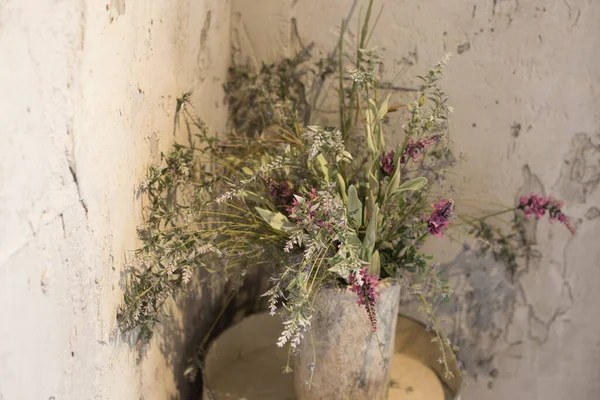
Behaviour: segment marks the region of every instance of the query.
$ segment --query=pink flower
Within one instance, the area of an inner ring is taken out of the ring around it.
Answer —
[[[563,214],[561,209],[564,203],[552,197],[547,198],[537,194],[532,193],[530,196],[523,196],[520,198],[519,205],[517,208],[522,210],[527,218],[534,216],[538,219],[542,218],[548,211],[549,221],[553,222],[557,220],[561,223],[566,226],[569,231],[574,235],[576,233],[576,229],[570,220]]]
[[[361,277],[363,282],[360,286],[355,274],[351,274],[349,279],[351,286],[350,290],[358,295],[357,304],[365,306],[371,325],[373,333],[377,331],[377,319],[375,306],[377,297],[380,295],[376,290],[379,284],[377,275],[371,275],[367,273],[367,266],[364,266],[358,273]]]
[[[292,195],[290,187],[288,182],[284,181],[278,184],[276,183],[270,186],[270,195],[278,202],[282,204],[288,204],[290,199]]]
[[[388,152],[390,153],[384,154],[381,158],[381,167],[385,175],[391,175],[394,170],[394,160],[395,152],[393,151]]]
[[[283,205],[289,204],[292,199],[292,194],[290,186],[288,182],[286,181],[279,183],[275,181],[269,177],[263,174],[260,175],[260,176],[269,188],[269,193],[276,203]]]
[[[416,142],[411,139],[409,139],[404,152],[400,159],[400,163],[403,164],[407,162],[409,158],[415,163],[418,159],[419,155],[424,153],[427,148],[434,143],[438,142],[442,136],[441,134],[437,134],[430,137],[422,139]]]
[[[435,236],[442,237],[442,232],[449,224],[449,219],[452,213],[454,201],[450,200],[441,199],[439,203],[432,204],[434,210],[428,219],[426,220],[427,224],[427,229],[430,234]]]

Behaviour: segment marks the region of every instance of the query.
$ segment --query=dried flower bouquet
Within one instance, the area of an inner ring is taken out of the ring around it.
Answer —
[[[163,166],[151,168],[145,187],[149,202],[145,225],[139,229],[142,246],[132,261],[136,271],[131,276],[119,318],[124,329],[140,328],[143,336],[149,337],[166,301],[191,280],[195,269],[207,271],[214,284],[227,280],[240,287],[249,271],[260,264],[275,264],[280,267],[270,279],[273,285],[266,293],[272,314],[281,317],[284,325],[277,346],[289,346],[292,353],[310,329],[315,297],[323,287],[349,287],[356,295],[356,304],[368,314],[373,333],[377,331],[376,307],[379,280],[392,280],[405,286],[420,299],[440,345],[440,361],[449,373],[456,367],[455,350],[432,310],[431,299],[448,298],[452,292],[433,257],[421,251],[423,243],[431,236],[443,236],[457,219],[513,269],[523,250],[517,234],[502,232],[487,223],[487,217],[471,218],[457,213],[458,204],[434,191],[452,162],[446,123],[452,110],[440,83],[448,56],[434,65],[424,76],[417,96],[404,108],[390,103],[392,96],[380,87],[375,68],[379,62],[376,52],[367,50],[371,0],[358,43],[355,64],[347,69],[342,64],[343,41],[340,37],[337,63],[321,61],[309,70],[307,52],[266,67],[257,73],[234,67],[228,87],[233,131],[221,140],[210,136],[205,125],[194,116],[187,94],[177,103],[178,119],[197,132],[194,145],[177,145],[172,153],[164,157]],[[317,80],[338,79],[339,119],[337,126],[313,126],[305,83],[311,70]],[[489,215],[514,213],[517,229],[523,216],[540,218],[547,214],[575,233],[558,200],[533,194],[522,198],[518,205]],[[405,123],[394,147],[387,143],[388,114],[392,111],[405,113]]]

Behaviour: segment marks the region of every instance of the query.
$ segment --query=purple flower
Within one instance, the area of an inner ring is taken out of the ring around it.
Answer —
[[[274,182],[274,184],[270,185],[269,189],[270,191],[270,195],[281,204],[285,204],[289,203],[290,198],[292,195],[290,187],[288,181],[284,181],[278,184]]]
[[[449,219],[452,213],[454,203],[453,200],[448,200],[442,199],[437,203],[431,206],[435,209],[427,220],[427,230],[430,234],[435,236],[442,237],[442,232],[449,224]]]
[[[400,159],[400,163],[403,164],[407,162],[409,158],[415,163],[418,159],[419,155],[424,153],[427,148],[434,143],[436,143],[442,138],[442,134],[437,134],[430,137],[422,139],[416,142],[411,139],[409,139],[404,152]]]
[[[394,160],[395,152],[393,151],[388,152],[390,153],[384,154],[381,158],[381,167],[384,174],[389,176],[393,173],[394,169]]]
[[[274,199],[277,204],[286,205],[290,204],[292,198],[292,194],[290,186],[288,182],[286,181],[279,183],[261,173],[261,177],[268,187],[270,196]]]
[[[292,196],[290,203],[286,208],[289,218],[296,222],[297,227],[302,227],[308,232],[317,232],[323,228],[329,232],[337,230],[344,225],[344,221],[332,214],[336,214],[335,204],[332,204],[331,197],[326,194],[320,194],[314,187],[307,195],[300,197],[304,200],[299,201],[296,196]],[[347,210],[343,209],[344,213]]]
[[[521,196],[518,209],[522,210],[527,218],[531,217],[533,214],[538,220],[548,212],[549,217],[549,221],[553,222],[557,220],[561,223],[566,226],[569,231],[574,235],[576,230],[572,222],[563,214],[561,209],[563,205],[563,202],[559,201],[553,197],[546,197],[533,193],[528,196]]]
[[[365,306],[371,325],[372,331],[377,332],[377,319],[375,306],[377,297],[381,294],[376,290],[379,284],[378,277],[375,275],[371,275],[367,273],[367,266],[365,266],[356,274],[360,274],[363,282],[360,286],[355,274],[351,274],[349,279],[351,286],[350,290],[358,295],[357,304]]]

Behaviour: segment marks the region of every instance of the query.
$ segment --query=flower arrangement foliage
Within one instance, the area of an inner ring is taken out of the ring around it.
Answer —
[[[520,215],[541,217],[547,214],[575,231],[556,200],[535,195],[523,197],[517,206],[495,213],[516,212],[515,234],[501,232],[487,223],[485,219],[458,215],[454,201],[439,194],[446,169],[452,166],[447,122],[452,110],[440,84],[448,57],[432,66],[422,79],[417,96],[405,107],[391,103],[391,93],[383,88],[376,72],[377,52],[366,49],[369,29],[367,17],[359,39],[354,66],[346,70],[342,62],[342,39],[339,43],[337,66],[332,60],[310,64],[308,51],[263,68],[257,74],[240,67],[233,68],[227,88],[233,128],[222,140],[210,136],[206,126],[195,116],[187,94],[177,104],[178,119],[197,133],[190,146],[176,145],[172,153],[163,157],[163,166],[150,168],[145,188],[149,204],[144,226],[139,229],[142,246],[131,261],[134,267],[119,317],[123,329],[140,328],[142,335],[148,339],[166,301],[192,280],[194,270],[203,270],[211,283],[217,284],[225,280],[240,288],[247,273],[260,264],[276,264],[279,268],[270,279],[272,286],[265,294],[272,315],[282,316],[283,326],[277,346],[289,345],[292,352],[310,328],[314,298],[322,287],[349,287],[357,296],[357,304],[368,314],[373,332],[377,330],[376,300],[379,280],[398,281],[423,301],[424,309],[440,345],[441,361],[449,372],[455,359],[453,347],[432,310],[431,300],[448,298],[452,291],[431,255],[422,252],[422,244],[431,236],[443,237],[458,217],[481,242],[484,250],[493,250],[513,268],[524,247],[519,235]],[[338,126],[313,125],[314,106],[309,105],[306,81],[312,78],[317,82],[338,78]],[[391,112],[404,112],[405,124],[390,146],[387,131]]]

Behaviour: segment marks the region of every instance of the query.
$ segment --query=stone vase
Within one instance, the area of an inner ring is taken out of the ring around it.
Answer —
[[[357,304],[357,295],[348,289],[322,289],[315,299],[315,311],[311,323],[311,329],[300,344],[300,350],[294,360],[294,384],[298,400],[386,400],[389,385],[390,361],[394,352],[394,338],[397,320],[400,291],[399,285],[382,282],[379,289],[380,293],[376,303],[376,311],[378,322],[377,332],[372,332],[370,320],[364,307]]]

